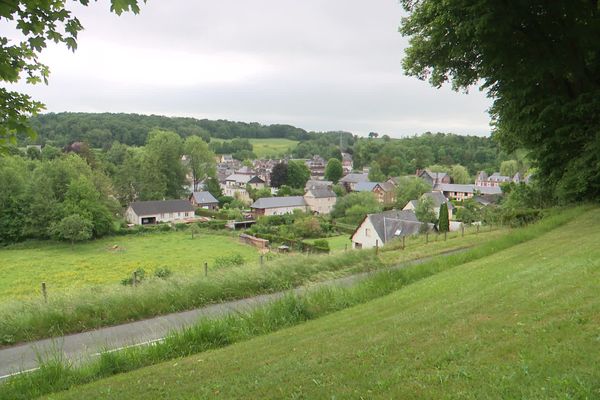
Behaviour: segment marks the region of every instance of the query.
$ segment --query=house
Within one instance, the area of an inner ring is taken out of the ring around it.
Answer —
[[[189,200],[193,206],[200,207],[200,208],[213,210],[218,208],[219,202],[210,192],[206,191],[199,192],[194,192],[189,196]]]
[[[290,196],[286,197],[266,197],[257,199],[251,206],[252,212],[255,217],[262,216],[266,216],[290,214],[297,210],[307,212],[308,207],[306,202],[302,196]]]
[[[359,192],[370,192],[374,193],[379,203],[383,205],[391,205],[395,203],[396,199],[395,190],[395,186],[388,182],[358,182],[354,187],[354,191]]]
[[[449,219],[453,219],[454,206],[443,194],[442,192],[436,191],[428,192],[421,196],[421,198],[427,198],[431,199],[432,207],[434,213],[437,219],[439,215],[439,211],[441,204],[446,203],[448,208]],[[410,200],[407,204],[403,209],[405,211],[415,211],[418,204],[418,200]]]
[[[243,173],[238,175],[237,173],[231,175],[226,178],[224,183],[220,184],[224,195],[236,198],[246,203],[250,203],[251,199],[246,187],[249,186],[254,189],[261,189],[265,187],[265,181],[255,175]]]
[[[348,153],[343,152],[341,153],[342,157],[342,167],[345,174],[350,173],[353,169],[353,160],[352,155]]]
[[[376,214],[369,214],[365,217],[351,236],[352,246],[355,249],[365,249],[383,245],[391,240],[405,236],[421,233],[424,229],[433,230],[433,225],[419,222],[413,211],[407,211],[391,210]]]
[[[443,184],[441,183],[447,184],[451,183],[450,177],[447,173],[443,172],[433,172],[429,170],[425,169],[426,170],[417,170],[416,176],[420,178],[429,184],[433,187],[437,184]]]
[[[325,187],[312,187],[305,193],[304,198],[305,201],[310,210],[314,213],[321,214],[328,214],[331,212],[337,201],[337,197],[335,193],[329,188]]]
[[[332,189],[333,185],[333,181],[321,180],[308,180],[305,185],[305,191],[308,191],[309,189],[316,188],[325,188]]]
[[[183,200],[165,200],[163,201],[141,201],[131,203],[127,209],[125,214],[126,218],[129,223],[139,225],[154,224],[162,222],[183,222],[195,217],[195,209],[189,201]]]
[[[434,186],[433,190],[436,191],[442,192],[446,198],[461,201],[472,198],[475,194],[492,195],[501,195],[503,190],[498,186],[480,186],[469,184],[439,184]]]
[[[494,172],[490,177],[484,172],[486,171],[482,171],[478,173],[475,182],[475,186],[486,187],[498,187],[502,184],[511,182],[516,180],[516,182],[520,181],[520,174],[518,173],[512,178],[508,176],[503,176],[498,172]]]
[[[310,175],[312,179],[322,179],[324,175],[326,167],[327,161],[319,155],[315,155],[310,159],[305,161],[306,165],[310,171]]]
[[[355,185],[360,182],[369,182],[368,173],[350,173],[345,176],[341,179],[340,178],[340,183],[345,187],[348,192],[354,191]]]

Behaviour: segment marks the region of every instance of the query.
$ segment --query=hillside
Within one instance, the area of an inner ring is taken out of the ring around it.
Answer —
[[[596,398],[600,393],[600,355],[597,350],[600,327],[600,300],[597,295],[600,278],[600,210],[593,210],[564,226],[541,237],[475,262],[468,263],[418,282],[383,298],[292,328],[227,347],[117,376],[49,397],[53,399],[112,398],[334,398]]]

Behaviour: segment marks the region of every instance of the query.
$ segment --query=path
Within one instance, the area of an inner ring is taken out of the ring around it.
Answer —
[[[321,286],[330,286],[347,287],[367,278],[373,272],[364,272],[350,276],[317,283],[310,286],[305,286],[291,290],[258,296],[206,306],[198,309],[161,316],[145,320],[54,338],[35,341],[0,350],[0,380],[19,373],[37,369],[39,359],[47,359],[58,354],[62,354],[63,358],[76,362],[96,356],[101,352],[118,350],[127,347],[142,345],[158,341],[165,337],[168,333],[195,324],[199,318],[219,316],[249,310],[263,304],[268,303],[292,292],[300,293]],[[407,262],[395,266],[388,269],[399,269],[426,262],[435,257],[444,256],[467,250],[469,248],[463,248]]]

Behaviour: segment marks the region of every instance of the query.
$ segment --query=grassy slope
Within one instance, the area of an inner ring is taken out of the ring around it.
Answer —
[[[24,246],[15,246],[0,250],[0,300],[29,296],[38,293],[40,282],[45,281],[51,291],[64,288],[70,289],[94,285],[119,282],[135,269],[141,267],[151,274],[158,267],[167,267],[177,273],[200,273],[203,269],[203,264],[205,260],[211,265],[216,257],[236,253],[241,254],[247,261],[254,261],[259,256],[255,248],[240,243],[235,239],[220,235],[201,234],[192,240],[190,234],[183,232],[151,233],[150,234],[112,237],[76,245],[73,250],[68,244],[49,242],[38,242]],[[118,246],[118,250],[113,249],[114,244]]]
[[[567,225],[542,237],[481,260],[463,265],[421,281],[383,298],[302,325],[225,348],[158,365],[90,384],[49,398],[129,398],[262,398],[427,398],[594,398],[600,396],[600,354],[597,350],[600,337],[600,300],[597,295],[600,278],[600,210],[595,210]]]
[[[260,158],[273,157],[277,157],[283,154],[288,154],[296,147],[299,142],[297,141],[281,138],[269,138],[267,139],[248,139],[253,146],[253,152]],[[211,138],[211,141],[224,141],[224,140],[216,138]]]

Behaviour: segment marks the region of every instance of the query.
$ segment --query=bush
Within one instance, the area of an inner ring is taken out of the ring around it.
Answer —
[[[313,248],[319,252],[330,252],[329,242],[327,240],[323,239],[318,239],[313,242]]]
[[[145,270],[141,268],[139,268],[134,271],[136,275],[136,282],[134,283],[138,284],[142,282],[144,280],[145,276]],[[133,272],[130,276],[122,280],[121,279],[121,284],[124,285],[132,285],[133,283]]]
[[[217,257],[215,260],[215,267],[218,268],[223,268],[236,266],[244,264],[245,261],[243,257],[239,254],[233,254],[227,256]]]
[[[155,270],[154,275],[155,277],[165,279],[171,276],[172,275],[172,271],[165,267],[160,267]]]

